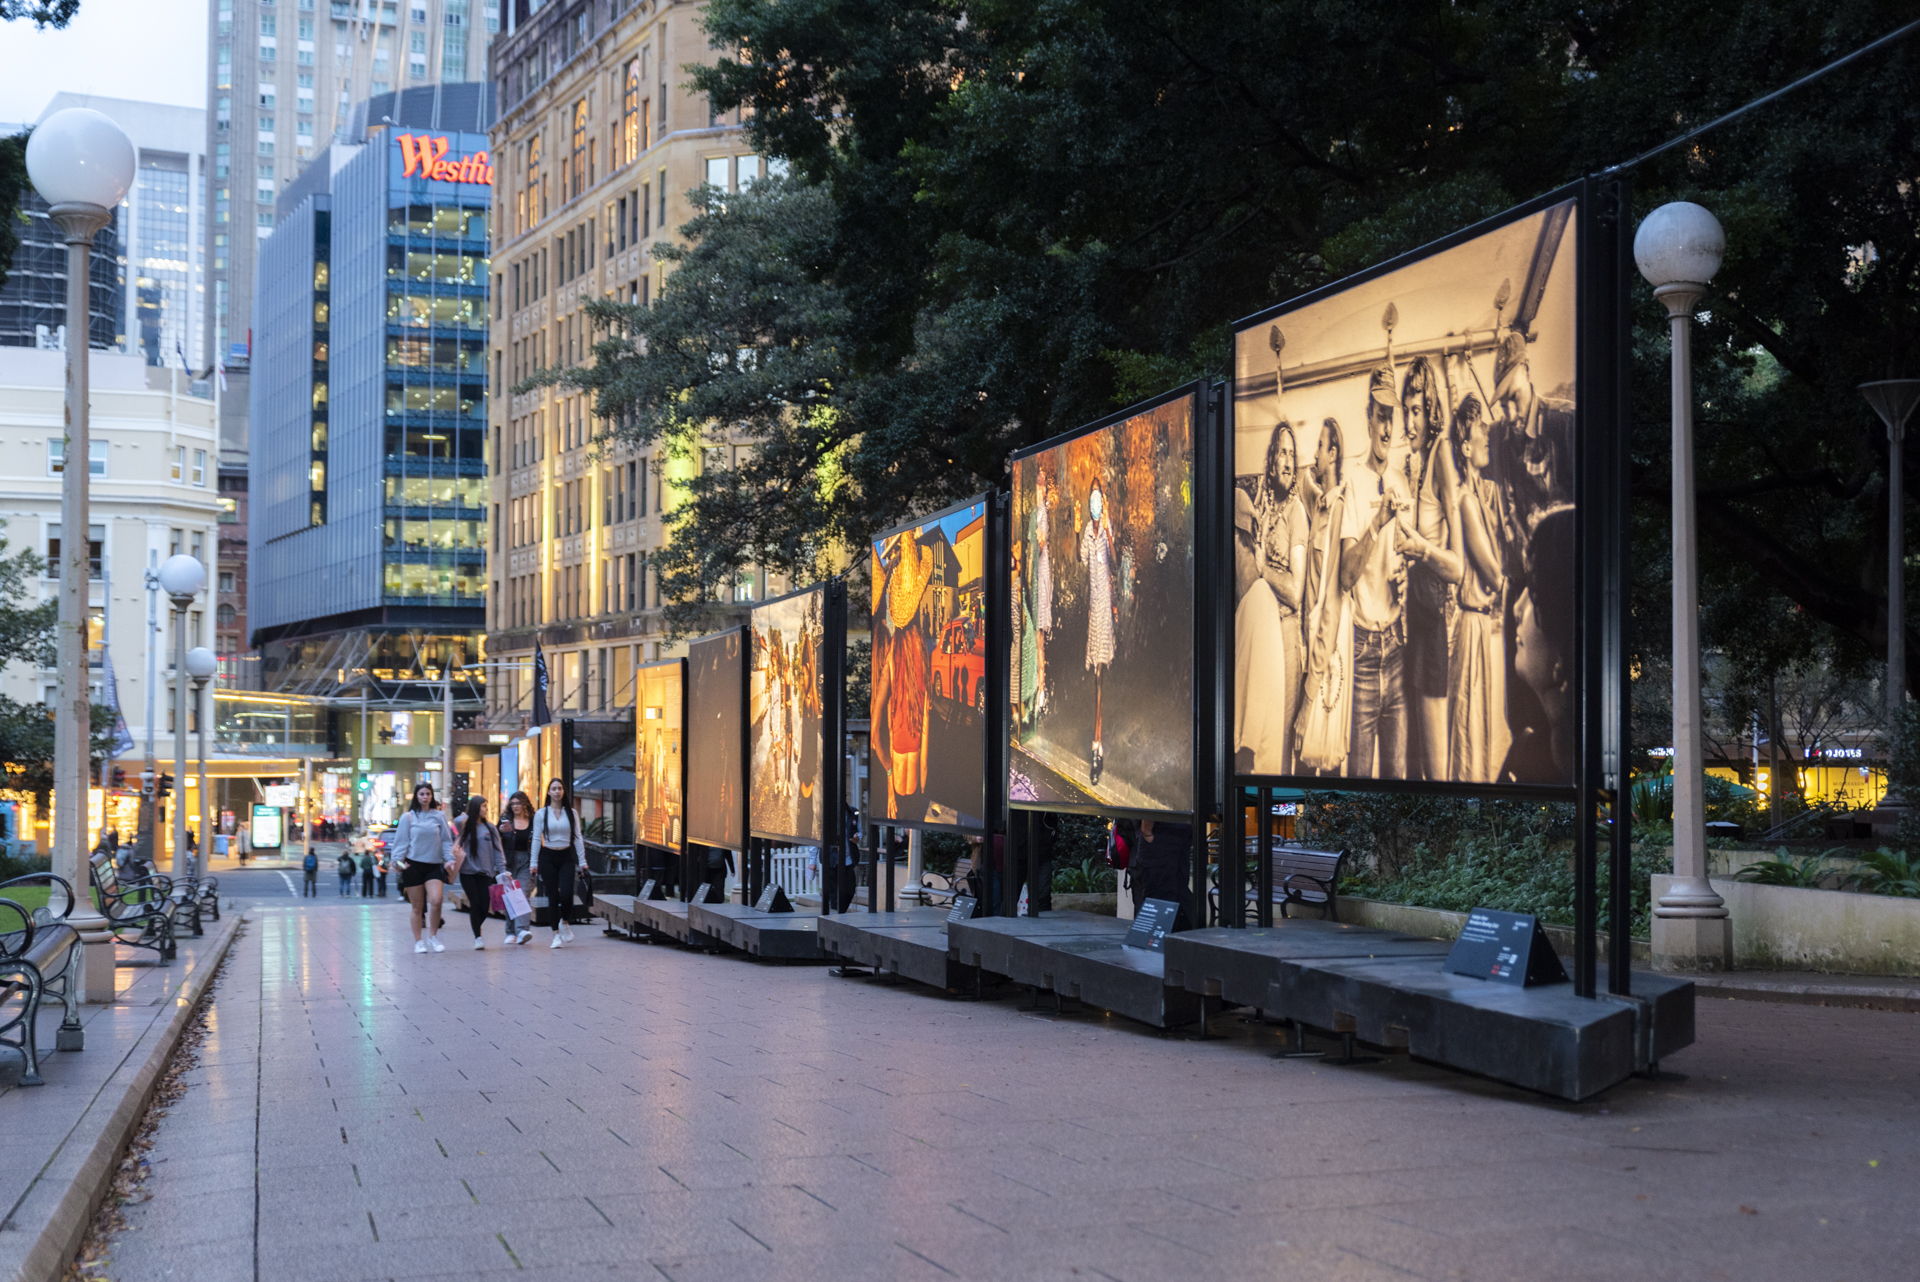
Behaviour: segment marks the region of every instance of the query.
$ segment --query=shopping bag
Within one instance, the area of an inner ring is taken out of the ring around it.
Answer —
[[[511,918],[516,919],[529,916],[532,912],[526,893],[516,884],[499,889],[503,890],[502,900],[505,914]]]
[[[507,889],[506,885],[496,884],[489,887],[489,912],[496,914],[504,914],[504,896]]]

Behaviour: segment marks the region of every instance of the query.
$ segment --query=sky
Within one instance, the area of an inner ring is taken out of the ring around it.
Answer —
[[[25,123],[36,119],[56,92],[67,91],[204,108],[208,26],[208,0],[82,0],[78,14],[65,30],[36,30],[30,21],[0,22],[0,123]]]

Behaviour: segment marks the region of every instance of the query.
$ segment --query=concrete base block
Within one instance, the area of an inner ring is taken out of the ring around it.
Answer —
[[[1657,915],[1652,918],[1651,935],[1652,964],[1656,971],[1692,972],[1723,972],[1733,967],[1732,925],[1730,917],[1662,917]]]

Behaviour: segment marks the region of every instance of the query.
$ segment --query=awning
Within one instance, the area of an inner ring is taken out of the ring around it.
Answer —
[[[600,767],[585,771],[574,778],[575,791],[636,791],[637,781],[634,772],[616,767]]]

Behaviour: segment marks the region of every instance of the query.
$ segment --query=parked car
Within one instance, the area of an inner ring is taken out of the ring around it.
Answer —
[[[932,659],[932,686],[934,694],[971,704],[980,712],[985,712],[985,629],[981,621],[963,618],[950,621],[944,629]]]

